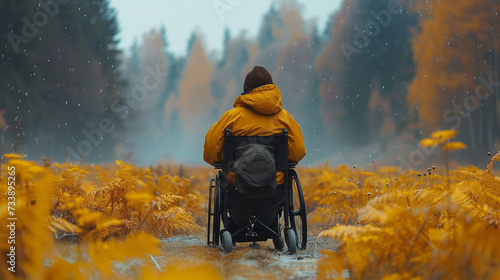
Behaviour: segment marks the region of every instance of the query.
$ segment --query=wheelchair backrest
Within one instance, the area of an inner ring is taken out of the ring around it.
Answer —
[[[238,148],[248,144],[261,144],[270,147],[274,155],[276,168],[276,171],[284,171],[288,169],[288,132],[285,128],[281,134],[278,134],[266,136],[239,136],[231,135],[230,129],[226,128],[224,137],[223,156],[223,162],[221,168],[227,172],[234,172],[234,163],[238,157]]]

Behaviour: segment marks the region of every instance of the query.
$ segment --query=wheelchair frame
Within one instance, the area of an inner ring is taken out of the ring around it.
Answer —
[[[294,168],[296,164],[288,161],[288,133],[285,128],[281,134],[266,136],[232,136],[230,130],[226,128],[224,137],[223,156],[223,161],[214,164],[216,169],[220,169],[215,178],[210,178],[208,214],[207,241],[208,246],[219,246],[219,239],[225,253],[233,251],[233,244],[237,242],[249,242],[266,241],[271,238],[277,251],[284,248],[280,225],[277,230],[269,227],[259,220],[274,209],[279,208],[278,220],[282,216],[284,220],[284,235],[289,252],[293,254],[297,249],[305,249],[307,242],[307,220],[304,199],[299,178]],[[285,183],[279,186],[277,191],[282,195],[277,203],[256,218],[229,199],[229,192],[236,191],[231,189],[225,179],[228,172],[234,172],[234,163],[237,158],[236,152],[237,148],[245,144],[252,144],[254,143],[263,144],[273,148],[275,159],[276,171],[284,172]],[[232,233],[226,229],[230,221],[229,204],[231,204],[237,209],[246,215],[250,220],[248,224]],[[251,230],[257,224],[263,227],[263,231],[258,234]],[[225,227],[221,231],[221,219]]]

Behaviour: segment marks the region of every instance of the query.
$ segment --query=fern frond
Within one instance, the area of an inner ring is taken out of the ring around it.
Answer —
[[[490,162],[487,167],[487,171],[491,173],[492,172],[493,164],[496,161],[500,161],[500,151],[498,152],[496,152],[498,153],[494,155],[490,161]]]

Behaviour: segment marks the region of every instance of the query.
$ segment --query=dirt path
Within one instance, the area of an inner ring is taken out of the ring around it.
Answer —
[[[275,251],[272,242],[260,243],[261,249],[250,249],[247,243],[236,244],[233,252],[228,254],[224,254],[221,248],[208,247],[203,237],[193,236],[179,236],[162,240],[162,256],[157,257],[156,260],[160,268],[173,264],[182,268],[198,264],[207,263],[216,268],[220,271],[224,279],[316,279],[317,262],[320,256],[319,249],[335,249],[335,243],[330,239],[318,239],[310,238],[308,244],[308,249],[302,251],[298,250],[296,254],[292,255],[285,251]]]
[[[247,243],[237,243],[232,253],[224,254],[221,248],[208,247],[204,236],[178,236],[171,238],[166,238],[161,240],[160,254],[156,258],[152,256],[124,261],[111,262],[113,273],[107,278],[120,280],[139,279],[143,270],[147,267],[157,272],[171,274],[171,269],[178,270],[190,270],[197,269],[201,266],[211,268],[224,279],[234,280],[265,279],[299,279],[304,280],[317,278],[317,267],[321,249],[327,249],[334,250],[338,244],[330,238],[309,238],[307,250],[297,250],[296,254],[287,253],[286,245],[284,251],[275,251],[271,240],[259,243],[260,249],[251,249]],[[55,255],[60,258],[64,259],[70,263],[74,263],[80,259],[90,261],[86,252],[89,248],[85,245],[61,242],[56,246]],[[97,265],[90,263],[90,267]]]

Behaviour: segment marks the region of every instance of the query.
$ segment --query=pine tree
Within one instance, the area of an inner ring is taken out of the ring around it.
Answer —
[[[1,26],[9,26],[11,37],[15,34],[22,40],[12,42],[8,36],[0,36],[1,45],[7,48],[1,64],[2,76],[0,80],[2,84],[0,109],[5,108],[7,121],[11,123],[15,116],[21,116],[23,129],[22,152],[27,154],[31,158],[38,158],[42,153],[57,160],[64,160],[65,156],[63,151],[66,147],[76,151],[78,143],[84,140],[89,142],[84,131],[99,130],[99,123],[104,119],[109,120],[117,129],[120,125],[120,121],[108,107],[116,97],[121,85],[120,75],[117,70],[120,62],[115,36],[118,32],[115,13],[109,7],[107,0],[71,2],[60,4],[56,1],[40,3],[26,0],[9,3],[3,2],[0,9],[3,14],[0,18]],[[87,160],[100,160],[112,154],[108,146],[113,144],[112,135],[104,133],[102,138],[98,134],[93,134],[90,145],[80,146],[80,151],[87,152]],[[77,157],[79,152],[75,152],[72,156]]]
[[[407,121],[407,109],[404,103],[406,93],[405,84],[413,78],[413,65],[410,46],[411,42],[411,29],[414,24],[413,14],[408,12],[407,1],[400,1],[400,11],[389,11],[386,1],[351,0],[345,2],[341,11],[334,16],[330,30],[332,40],[323,50],[316,61],[316,66],[320,81],[320,90],[323,101],[322,110],[328,124],[332,126],[331,132],[339,134],[351,144],[360,145],[367,143],[373,137],[379,135],[371,135],[368,128],[367,117],[369,101],[374,90],[380,92],[381,96],[392,101],[390,107],[397,128],[402,128]],[[380,88],[374,89],[375,85]]]
[[[222,54],[222,58],[218,64],[218,68],[220,68],[224,66],[226,64],[227,60],[228,44],[231,38],[230,36],[230,32],[228,28],[225,28],[224,33],[223,47]]]
[[[271,6],[270,10],[264,15],[261,26],[259,30],[258,41],[259,39],[259,47],[264,48],[270,44],[271,44],[275,37],[275,33],[274,32],[277,27],[282,27],[282,22],[278,10],[276,10],[274,6]]]

